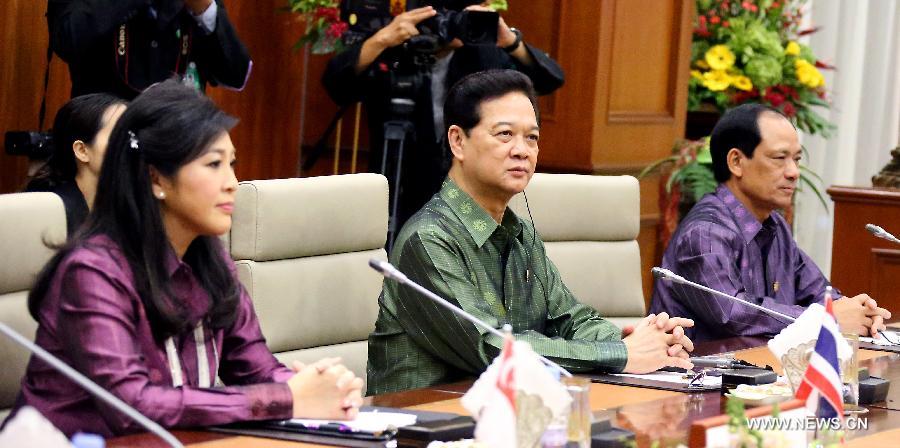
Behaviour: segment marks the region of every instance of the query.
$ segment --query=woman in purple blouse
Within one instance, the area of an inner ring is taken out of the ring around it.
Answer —
[[[29,311],[39,323],[35,341],[150,418],[168,428],[225,424],[237,421],[299,417],[338,419],[355,417],[360,405],[362,381],[332,358],[304,367],[298,363],[290,370],[276,360],[266,346],[250,299],[236,278],[234,266],[217,236],[229,231],[237,181],[234,174],[235,149],[227,132],[237,121],[220,111],[209,99],[175,81],[167,81],[147,89],[129,105],[110,136],[93,209],[81,231],[68,242],[45,267],[29,297]],[[141,430],[132,421],[100,402],[35,357],[31,357],[14,412],[26,404],[34,407],[67,435],[82,431],[112,436]]]

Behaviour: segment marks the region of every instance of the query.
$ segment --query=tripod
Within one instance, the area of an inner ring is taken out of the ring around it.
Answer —
[[[384,123],[384,136],[381,169],[381,173],[387,177],[389,181],[390,210],[386,250],[390,254],[398,231],[398,216],[401,193],[401,180],[405,147],[408,137],[415,137],[415,127],[408,118],[412,113],[415,107],[415,102],[408,98],[392,98],[390,106],[391,114],[398,118]],[[396,153],[395,157],[389,157],[389,152]]]

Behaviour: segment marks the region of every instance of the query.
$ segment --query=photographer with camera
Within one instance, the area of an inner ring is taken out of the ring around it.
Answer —
[[[47,14],[51,49],[69,64],[73,97],[89,93],[106,92],[130,100],[150,85],[168,79],[175,73],[184,76],[186,83],[202,90],[207,83],[242,89],[249,75],[252,64],[247,50],[238,37],[220,0],[49,0]]]
[[[398,118],[409,122],[414,131],[404,140],[406,148],[400,152],[399,188],[392,182],[391,194],[398,207],[392,209],[390,238],[439,188],[448,168],[449,154],[444,144],[443,104],[446,93],[455,82],[469,74],[490,69],[513,69],[528,75],[539,94],[550,94],[564,83],[562,68],[545,53],[525,42],[521,33],[477,1],[448,1],[403,2],[410,6],[429,3],[382,20],[389,23],[377,29],[366,29],[374,20],[356,13],[382,9],[387,13],[387,1],[347,0],[342,5],[345,16],[350,15],[351,33],[357,28],[366,39],[348,43],[348,49],[332,58],[322,79],[324,86],[333,100],[341,106],[363,100],[367,110],[370,140],[369,171],[382,172],[390,179],[396,175],[383,164],[399,154],[391,150],[385,135],[385,124]],[[436,44],[432,47],[422,43],[422,38],[432,35]],[[399,113],[397,98],[402,98],[406,109]],[[485,23],[497,30],[479,30]]]

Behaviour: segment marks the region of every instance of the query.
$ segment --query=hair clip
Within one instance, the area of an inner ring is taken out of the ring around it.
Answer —
[[[139,151],[139,143],[136,136],[134,132],[130,130],[128,130],[129,139],[130,143],[130,148],[134,151]]]

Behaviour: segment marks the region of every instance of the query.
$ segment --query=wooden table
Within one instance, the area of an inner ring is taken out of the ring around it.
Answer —
[[[687,394],[678,392],[594,383],[590,398],[592,410],[609,409],[614,415],[615,425],[635,432],[638,447],[649,447],[656,440],[661,448],[686,443],[689,429],[693,421],[724,413],[725,398],[715,393],[703,393]],[[868,368],[871,374],[889,379],[893,384],[886,402],[870,406],[868,414],[869,426],[867,431],[848,434],[848,446],[855,447],[892,446],[900,437],[900,356],[892,353],[860,350],[860,365]],[[466,414],[459,401],[472,382],[462,382],[367,398],[365,403],[377,406],[402,407],[418,410],[450,412]],[[186,445],[196,448],[262,447],[267,448],[314,447],[319,445],[220,434],[204,431],[174,431],[175,435]],[[780,366],[765,346],[765,340],[754,338],[735,338],[727,340],[697,344],[696,355],[735,352],[735,356],[758,365],[771,365],[780,371]],[[107,447],[121,447],[164,448],[164,443],[147,433],[108,440]]]

